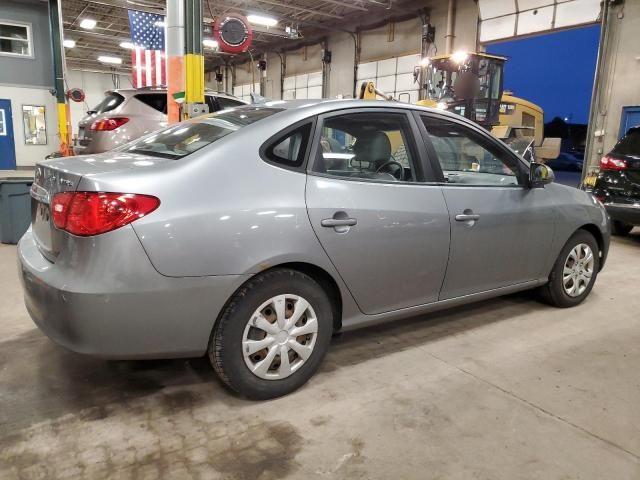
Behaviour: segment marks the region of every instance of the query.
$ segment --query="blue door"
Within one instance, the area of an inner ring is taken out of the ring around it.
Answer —
[[[15,148],[14,139],[14,133],[12,121],[12,113],[10,100],[4,99],[0,99],[0,170],[12,170],[16,168]]]
[[[621,123],[619,134],[619,139],[622,138],[631,127],[640,126],[640,106],[628,106],[623,108]]]

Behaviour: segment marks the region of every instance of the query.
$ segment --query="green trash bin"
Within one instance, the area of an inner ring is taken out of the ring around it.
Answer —
[[[21,177],[15,177],[11,178],[0,178],[0,243],[16,244],[29,227],[31,220],[31,204],[30,189],[33,182],[33,178]]]

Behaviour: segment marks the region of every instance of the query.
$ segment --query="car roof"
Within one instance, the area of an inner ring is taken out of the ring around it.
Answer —
[[[155,93],[166,93],[168,88],[160,86],[158,87],[145,87],[136,89],[134,88],[125,88],[111,89],[106,91],[105,93],[113,92],[114,93],[124,94],[130,96],[138,94]],[[216,95],[214,96],[224,97],[244,102],[244,100],[231,94],[210,89],[205,88],[205,94]]]
[[[426,107],[397,101],[375,100],[345,99],[299,99],[295,100],[276,100],[250,104],[239,108],[279,108],[284,111],[277,114],[278,117],[288,117],[295,121],[295,117],[303,118],[309,116],[322,114],[344,109],[361,108],[378,108],[410,110],[434,113],[442,117],[450,118],[457,121],[466,123],[474,127],[481,128],[476,124],[458,114],[435,108]]]

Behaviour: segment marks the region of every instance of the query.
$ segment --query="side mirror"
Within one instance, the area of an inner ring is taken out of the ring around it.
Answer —
[[[552,183],[555,179],[555,175],[551,168],[544,164],[538,163],[530,163],[529,183],[531,188],[538,188],[542,187],[547,184]]]

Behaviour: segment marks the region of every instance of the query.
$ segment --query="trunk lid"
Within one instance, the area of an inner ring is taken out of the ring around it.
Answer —
[[[144,168],[172,161],[171,160],[137,154],[114,152],[92,156],[65,157],[41,162],[36,165],[34,180],[31,189],[31,218],[33,235],[40,250],[47,259],[54,262],[56,258],[65,244],[68,233],[54,227],[50,207],[52,198],[58,193],[77,190],[81,180],[85,175],[93,177],[103,174],[137,168]]]

